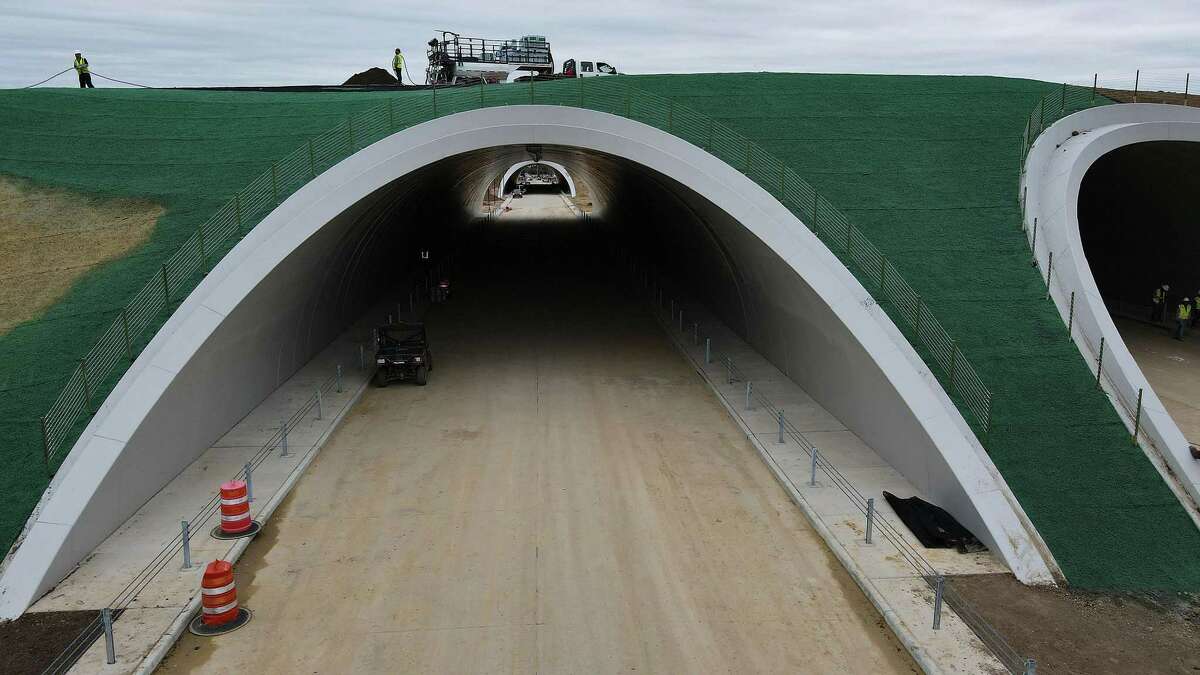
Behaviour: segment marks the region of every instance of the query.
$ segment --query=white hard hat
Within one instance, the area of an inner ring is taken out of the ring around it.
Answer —
[[[1169,290],[1170,288],[1168,284],[1163,284],[1162,288],[1165,290]]]

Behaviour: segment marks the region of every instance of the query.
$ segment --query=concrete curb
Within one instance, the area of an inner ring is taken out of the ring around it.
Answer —
[[[670,326],[664,325],[657,312],[650,312],[677,351],[691,364],[735,422],[751,442],[776,480],[802,512],[858,586],[882,616],[890,628],[924,673],[931,675],[941,675],[945,672],[939,667],[861,568],[853,559],[843,545],[835,538],[821,518],[796,489],[742,418],[723,395],[703,367],[676,338]],[[942,611],[953,612],[948,606],[944,606]]]
[[[340,425],[344,418],[361,397],[370,383],[370,377],[363,381],[334,418],[326,431],[320,436],[301,461],[297,464],[284,482],[268,502],[256,516],[256,520],[265,523],[287,496],[332,434]],[[149,675],[157,669],[174,645],[186,630],[191,619],[199,609],[201,600],[198,592],[177,616],[168,629],[142,660],[134,671],[135,675]],[[256,537],[248,537],[237,541],[223,559],[235,563]]]

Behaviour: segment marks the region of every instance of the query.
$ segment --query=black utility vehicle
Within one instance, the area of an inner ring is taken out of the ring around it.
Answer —
[[[375,386],[385,387],[390,382],[396,380],[413,380],[418,385],[425,386],[433,366],[423,323],[394,323],[376,329],[377,352],[376,356],[377,370],[374,377]]]

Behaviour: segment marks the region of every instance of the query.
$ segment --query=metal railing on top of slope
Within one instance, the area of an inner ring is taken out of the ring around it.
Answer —
[[[41,419],[43,461],[50,476],[65,442],[79,436],[86,420],[124,369],[117,365],[132,362],[147,331],[198,284],[200,279],[248,230],[285,199],[319,173],[366,146],[407,127],[458,112],[505,105],[566,105],[615,114],[662,129],[703,149],[741,171],[784,204],[843,261],[858,268],[858,277],[875,288],[879,298],[890,303],[942,371],[946,390],[973,414],[981,432],[990,428],[992,394],[921,297],[889,261],[844,214],[778,158],[715,119],[630,85],[625,77],[534,82],[513,85],[437,88],[393,98],[357,115],[348,115],[342,124],[311,139],[261,173],[200,226],[120,312],[69,377],[56,401]]]
[[[1109,395],[1111,401],[1123,415],[1123,421],[1129,426],[1131,441],[1135,444],[1142,443],[1160,459],[1171,472],[1168,451],[1157,443],[1142,423],[1144,388],[1134,388],[1132,383],[1118,381],[1105,371],[1105,356],[1111,349],[1103,336],[1090,335],[1086,327],[1076,320],[1075,306],[1077,294],[1083,294],[1082,289],[1068,284],[1054,266],[1054,251],[1048,247],[1044,236],[1039,239],[1037,217],[1029,223],[1025,193],[1019,186],[1017,195],[1021,213],[1021,226],[1031,250],[1033,261],[1040,271],[1047,288],[1047,298],[1056,303],[1063,303],[1062,312],[1066,314],[1067,339],[1075,342],[1082,353],[1091,355],[1087,361],[1090,369],[1095,372],[1097,388]],[[1102,82],[1097,75],[1090,86],[1063,84],[1060,89],[1045,96],[1031,112],[1022,140],[1020,181],[1025,179],[1025,161],[1032,146],[1042,132],[1054,123],[1074,113],[1093,107],[1115,103],[1107,96],[1114,88],[1127,93],[1126,82]],[[1161,88],[1155,92],[1142,92],[1143,97],[1153,100],[1154,94],[1175,93],[1183,95],[1182,101],[1187,101],[1190,94],[1190,73],[1177,77],[1150,80]],[[1133,93],[1143,81],[1139,70],[1132,80]],[[1185,490],[1179,487],[1184,499],[1190,500]]]

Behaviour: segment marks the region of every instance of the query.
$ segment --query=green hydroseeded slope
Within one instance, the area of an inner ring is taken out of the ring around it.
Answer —
[[[763,74],[631,76],[629,82],[721,120],[785,161],[853,219],[925,299],[993,393],[993,422],[984,444],[1074,585],[1095,588],[1200,590],[1200,534],[1140,450],[1133,445],[1048,301],[1020,230],[1015,194],[1019,164],[1018,140],[1029,112],[1053,84],[998,78]],[[88,192],[156,198],[169,209],[149,243],[125,259],[92,271],[44,317],[0,338],[1,461],[10,469],[0,476],[0,546],[15,537],[45,484],[37,422],[80,356],[165,257],[226,199],[275,160],[354,113],[381,102],[388,94],[34,90],[0,92],[0,171]],[[428,92],[405,92],[399,97],[428,96]]]

